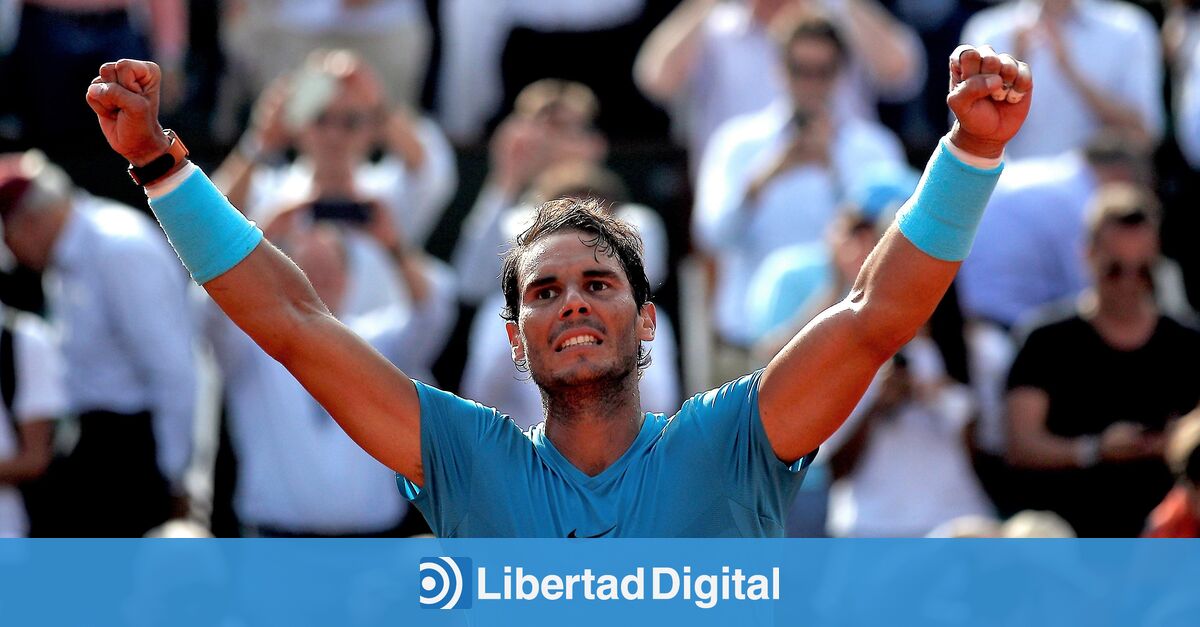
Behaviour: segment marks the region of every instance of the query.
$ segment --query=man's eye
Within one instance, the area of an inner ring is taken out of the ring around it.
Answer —
[[[535,298],[541,300],[554,298],[558,292],[555,288],[546,288],[536,291]]]
[[[607,284],[601,281],[591,281],[588,285],[588,289],[592,291],[599,291],[604,290],[608,288]]]

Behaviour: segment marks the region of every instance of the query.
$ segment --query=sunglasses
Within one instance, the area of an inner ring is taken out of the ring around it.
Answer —
[[[315,118],[314,122],[317,127],[326,128],[334,128],[348,132],[353,132],[361,130],[369,126],[374,120],[374,116],[366,113],[346,113],[340,114],[322,113]]]
[[[1147,263],[1131,264],[1125,264],[1115,261],[1105,265],[1103,272],[1103,276],[1106,280],[1115,281],[1125,277],[1129,277],[1136,278],[1146,283],[1152,283],[1153,279],[1153,274],[1151,265]]]
[[[787,62],[787,71],[790,77],[794,79],[804,79],[818,81],[830,81],[837,77],[838,71],[838,66],[834,64],[827,64],[821,65],[792,62]]]

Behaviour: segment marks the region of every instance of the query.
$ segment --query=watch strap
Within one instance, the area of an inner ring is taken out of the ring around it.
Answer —
[[[164,177],[172,171],[188,157],[189,151],[173,130],[164,128],[164,133],[171,141],[167,152],[151,161],[143,166],[138,167],[131,164],[128,169],[129,175],[136,185],[144,186]]]

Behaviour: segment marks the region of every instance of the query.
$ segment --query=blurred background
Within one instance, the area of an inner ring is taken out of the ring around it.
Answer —
[[[0,293],[6,307],[0,353],[0,536],[405,536],[429,532],[398,491],[392,473],[359,450],[290,376],[231,324],[186,276],[117,155],[108,148],[83,95],[101,63],[122,57],[152,59],[163,67],[162,116],[230,200],[302,267],[333,312],[408,374],[502,410],[524,428],[542,420],[537,387],[513,365],[500,316],[499,257],[541,202],[563,196],[596,197],[640,229],[661,325],[641,391],[645,411],[674,413],[685,398],[760,367],[819,311],[840,300],[952,122],[945,104],[947,59],[959,42],[992,45],[1031,63],[1037,88],[1028,122],[1007,150],[1007,166],[961,275],[924,331],[882,370],[847,424],[822,449],[787,522],[793,536],[1197,536],[1200,525],[1200,339],[1193,309],[1200,300],[1200,224],[1194,207],[1200,151],[1200,9],[1191,0],[329,0],[0,0],[0,204],[5,246]]]

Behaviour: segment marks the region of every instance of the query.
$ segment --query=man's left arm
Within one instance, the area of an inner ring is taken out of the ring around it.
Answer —
[[[880,366],[916,334],[944,295],[969,247],[986,202],[999,174],[999,161],[1005,145],[1018,131],[1028,112],[1033,81],[1027,65],[987,47],[960,46],[950,58],[951,86],[947,101],[958,120],[928,167],[917,191],[866,261],[848,296],[810,322],[770,361],[760,382],[759,409],[765,432],[777,457],[790,463],[813,451],[842,424],[861,398]],[[989,171],[969,164],[990,165],[997,166]]]

